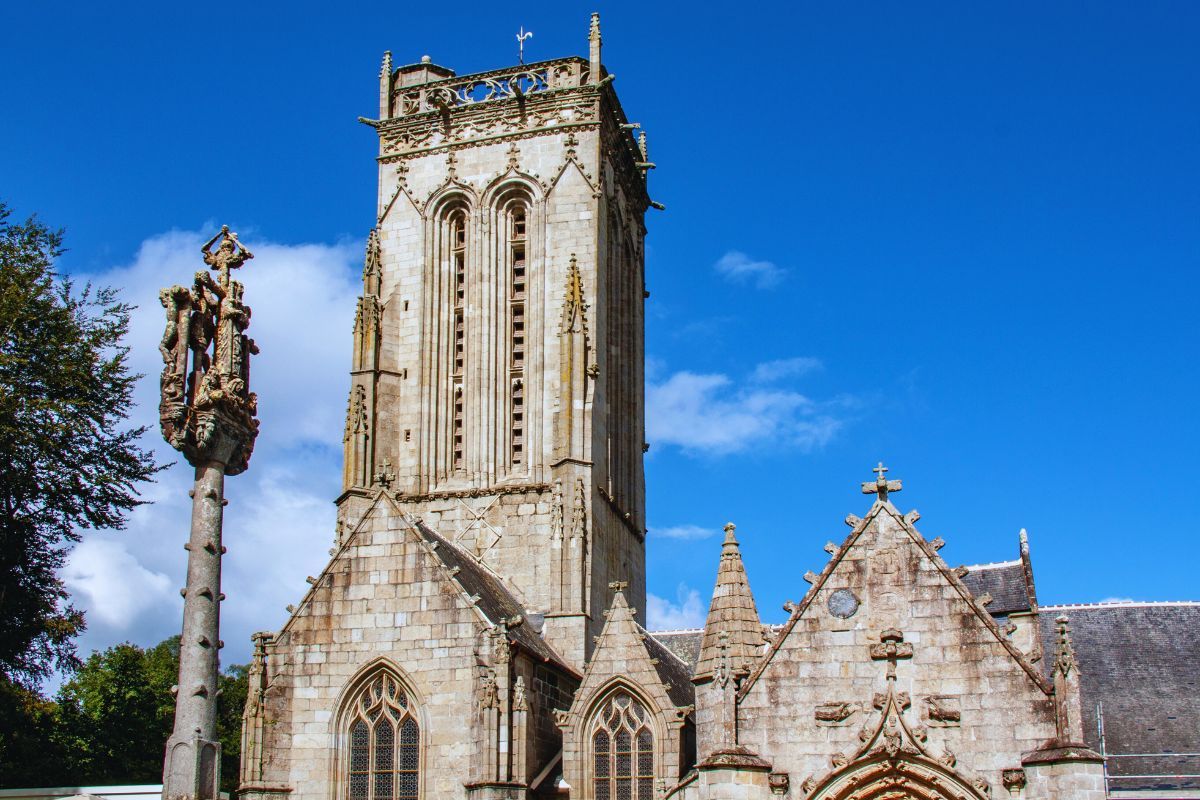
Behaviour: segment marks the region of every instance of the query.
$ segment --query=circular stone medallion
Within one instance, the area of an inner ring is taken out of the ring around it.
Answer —
[[[860,601],[852,591],[847,589],[838,589],[831,594],[827,602],[827,608],[832,616],[842,619],[849,618],[856,613],[860,605]]]

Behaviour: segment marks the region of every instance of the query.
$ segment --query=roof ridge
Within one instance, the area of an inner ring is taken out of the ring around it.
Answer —
[[[996,562],[987,562],[976,564],[965,565],[972,571],[977,570],[1015,566],[1019,566],[1023,563],[1020,558],[1011,560]]]
[[[1040,610],[1049,611],[1094,608],[1134,607],[1153,606],[1200,607],[1200,600],[1139,601],[1135,600],[1121,600],[1123,601],[1073,603],[1041,606]]]
[[[644,629],[648,633],[656,636],[660,634],[691,633],[702,633],[704,629],[702,628],[686,628],[672,629],[654,630]]]
[[[664,651],[672,656],[682,666],[690,671],[692,666],[675,652],[661,643],[657,641],[653,634],[635,621],[635,625],[645,636],[652,640]],[[647,639],[643,638],[642,642],[644,647]],[[655,655],[647,653],[653,658]]]

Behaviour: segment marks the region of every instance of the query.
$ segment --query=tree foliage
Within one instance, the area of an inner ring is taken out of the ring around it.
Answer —
[[[63,251],[63,236],[32,217],[19,225],[10,222],[11,210],[0,202],[0,455],[0,647],[0,681],[29,689],[57,668],[68,671],[77,664],[73,639],[84,627],[83,614],[72,606],[58,572],[81,528],[123,528],[128,511],[140,503],[136,487],[158,471],[150,453],[137,445],[145,429],[125,425],[137,376],[130,371],[124,339],[132,307],[120,300],[115,289],[86,286],[77,291],[70,280],[55,273],[55,261]]]
[[[24,718],[22,727],[13,727],[9,747],[15,748],[11,762],[0,769],[0,786],[67,786],[157,783],[161,781],[165,743],[173,727],[175,701],[172,689],[178,675],[179,639],[177,635],[147,650],[126,642],[91,655],[60,689],[54,701],[44,700],[29,692],[28,697],[35,705]],[[222,744],[222,791],[234,791],[238,777],[241,719],[248,686],[246,666],[234,665],[220,676],[218,702],[218,737]]]

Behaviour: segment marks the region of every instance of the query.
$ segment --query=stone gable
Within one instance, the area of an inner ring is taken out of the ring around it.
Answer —
[[[922,745],[931,752],[953,754],[973,778],[999,790],[1002,770],[1020,767],[1022,752],[1035,750],[1055,735],[1054,709],[1047,680],[1011,643],[950,567],[890,502],[877,502],[867,517],[856,524],[776,638],[771,649],[739,692],[740,741],[800,780],[828,772],[831,758],[853,754],[861,744],[859,735],[881,717],[876,697],[885,690],[885,663],[871,657],[885,631],[900,631],[912,656],[896,663],[897,690],[909,696],[903,717],[912,728],[923,728],[928,738]]]

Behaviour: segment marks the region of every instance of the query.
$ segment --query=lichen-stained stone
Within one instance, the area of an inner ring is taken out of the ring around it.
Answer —
[[[738,740],[770,762],[774,770],[791,774],[822,797],[838,797],[843,776],[858,769],[854,783],[891,780],[894,773],[869,765],[873,752],[908,754],[911,772],[927,771],[935,785],[976,787],[974,792],[1000,791],[1003,770],[1020,767],[1022,755],[1057,738],[1054,686],[1024,652],[1018,649],[952,568],[880,491],[875,503],[833,555],[739,691]],[[898,491],[899,481],[892,481],[886,490]],[[858,604],[841,603],[849,593]]]

